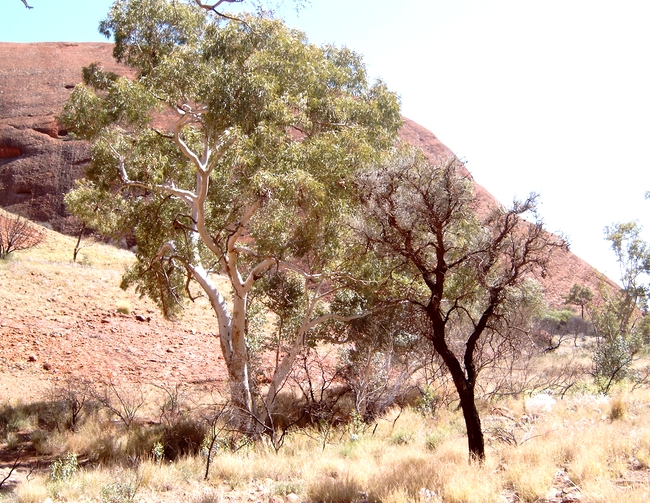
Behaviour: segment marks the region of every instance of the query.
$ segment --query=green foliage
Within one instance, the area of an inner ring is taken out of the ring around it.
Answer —
[[[303,492],[303,482],[299,481],[281,481],[274,484],[272,491],[274,495],[285,497],[290,494],[299,494]]]
[[[127,276],[123,285],[137,284],[140,292],[156,299],[166,312],[173,312],[184,295],[185,274],[182,264],[151,264],[164,242],[172,241],[180,261],[193,261],[190,239],[192,216],[181,199],[162,189],[165,184],[193,191],[196,168],[169,137],[147,127],[159,104],[200,103],[204,107],[194,123],[183,127],[179,138],[195,151],[233,141],[233,146],[220,158],[210,163],[212,185],[205,201],[205,224],[215,246],[221,248],[245,207],[263,202],[249,226],[257,254],[286,259],[308,257],[317,266],[338,256],[341,231],[339,216],[349,212],[350,196],[344,181],[351,171],[375,159],[375,152],[390,145],[401,123],[397,99],[381,82],[369,87],[360,57],[348,49],[321,48],[308,44],[303,34],[286,28],[279,20],[247,17],[245,23],[210,18],[195,6],[161,0],[116,1],[100,31],[116,38],[115,57],[139,70],[139,79],[130,82],[93,66],[85,71],[85,84],[74,91],[61,116],[61,121],[83,138],[95,139],[92,165],[85,180],[65,199],[69,209],[102,233],[115,237],[134,232],[138,245],[138,263]],[[124,188],[123,167],[129,180],[138,182],[129,189]],[[303,139],[298,142],[291,140],[296,134]],[[208,252],[201,243],[199,254]]]
[[[581,307],[581,317],[585,318],[584,317],[584,307],[590,303],[593,298],[593,293],[589,287],[578,285],[576,282],[572,287],[569,293],[565,298],[565,303],[569,305],[575,305]]]
[[[355,413],[366,423],[374,421],[403,398],[412,385],[410,377],[421,368],[431,349],[427,342],[423,341],[417,327],[421,321],[418,313],[405,304],[386,306],[352,322],[344,332],[348,342],[339,349],[340,362],[337,370],[341,378],[351,390],[354,400]]]
[[[647,279],[647,275],[650,270],[650,247],[641,237],[642,227],[636,222],[629,222],[625,223],[619,223],[605,229],[606,239],[610,241],[611,247],[614,252],[621,271],[621,282],[627,298],[634,306],[642,309],[647,307],[648,286],[641,282]]]
[[[439,406],[440,399],[435,389],[431,386],[425,385],[421,396],[416,400],[415,408],[419,413],[426,417],[429,416],[434,416]]]
[[[574,314],[572,310],[548,310],[542,315],[541,320],[545,322],[553,323],[558,325],[567,323]]]
[[[93,142],[92,163],[85,179],[66,198],[66,204],[86,225],[114,238],[135,238],[137,261],[124,277],[122,284],[154,299],[167,316],[174,316],[195,293],[193,279],[208,297],[219,319],[221,345],[231,378],[239,382],[243,396],[233,397],[242,410],[253,407],[248,389],[254,389],[255,354],[263,348],[287,349],[295,342],[332,332],[309,332],[315,324],[328,322],[331,330],[342,328],[349,313],[326,316],[331,298],[353,297],[352,292],[372,293],[368,279],[372,273],[352,241],[348,221],[355,212],[354,175],[372,164],[393,144],[402,123],[397,96],[381,82],[369,83],[361,56],[346,48],[311,45],[303,34],[264,14],[242,14],[239,20],[223,17],[192,2],[169,0],[116,0],[99,30],[115,40],[114,57],[133,68],[136,77],[127,79],[92,65],[84,71],[84,83],[74,90],[59,119],[70,131]],[[265,337],[264,308],[277,315],[273,338]],[[220,272],[230,280],[230,288],[218,288],[212,278]],[[232,313],[224,299],[232,299]],[[285,353],[295,358],[296,350]]]
[[[161,464],[164,458],[164,448],[163,444],[159,441],[154,444],[151,454],[156,464]]]
[[[50,479],[54,481],[60,481],[64,482],[68,480],[78,471],[79,467],[77,456],[75,453],[69,452],[62,457],[56,460],[50,465]]]
[[[413,431],[398,430],[391,435],[388,440],[390,444],[397,445],[405,445],[409,444],[413,441],[414,435]]]
[[[134,501],[138,490],[138,486],[130,482],[126,482],[116,481],[103,486],[100,495],[102,503],[130,503]]]
[[[448,434],[439,430],[437,430],[427,435],[425,443],[427,450],[432,451],[432,452],[438,449],[438,448],[447,437],[448,439]]]
[[[625,379],[635,380],[636,373],[633,368],[633,364],[650,340],[650,319],[644,314],[647,309],[648,287],[644,282],[650,270],[650,248],[646,242],[641,239],[641,227],[635,222],[616,224],[605,229],[606,237],[610,242],[620,267],[622,288],[613,292],[604,287],[601,293],[603,305],[595,309],[592,315],[595,330],[600,340],[593,357],[593,372],[598,388],[605,393],[609,392],[612,385]]]
[[[620,382],[627,378],[633,377],[631,366],[639,350],[639,346],[637,341],[632,340],[628,337],[618,335],[613,337],[604,339],[597,347],[593,358],[594,362],[594,375],[598,389],[604,393],[608,392],[613,384]]]

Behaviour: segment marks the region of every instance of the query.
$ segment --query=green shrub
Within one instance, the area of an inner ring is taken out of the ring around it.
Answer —
[[[400,430],[390,435],[389,442],[394,445],[406,445],[412,442],[414,436],[413,432],[404,431]]]
[[[79,468],[77,456],[75,453],[69,452],[62,457],[56,460],[51,465],[50,479],[54,481],[67,481],[77,472]]]
[[[130,503],[134,501],[138,489],[136,485],[130,482],[113,482],[102,487],[100,496],[102,503]]]
[[[436,450],[444,440],[447,436],[445,434],[439,431],[434,432],[427,435],[425,444],[427,449],[432,452]]]
[[[299,481],[281,481],[283,482],[278,482],[274,485],[273,492],[274,495],[282,496],[284,497],[290,494],[300,494],[303,490],[303,484]]]

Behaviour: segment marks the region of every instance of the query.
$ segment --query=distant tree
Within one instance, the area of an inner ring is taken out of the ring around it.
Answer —
[[[587,304],[593,299],[593,293],[589,287],[576,284],[574,284],[569,293],[565,298],[565,303],[568,305],[575,305],[581,307],[581,318],[585,319],[584,318],[584,309]]]
[[[137,262],[124,278],[122,286],[136,285],[139,292],[155,299],[166,314],[171,316],[186,299],[196,298],[197,290],[208,298],[217,318],[221,351],[228,370],[233,404],[263,430],[271,427],[274,402],[298,354],[310,340],[317,325],[335,320],[346,321],[364,314],[363,303],[335,302],[353,296],[361,270],[347,242],[350,231],[343,223],[355,209],[350,189],[355,172],[373,162],[392,144],[401,125],[398,100],[381,82],[369,85],[361,58],[348,49],[310,45],[304,35],[271,18],[243,15],[240,21],[213,14],[207,2],[159,0],[116,1],[99,30],[115,39],[114,57],[138,70],[134,81],[91,67],[65,107],[61,120],[80,137],[94,141],[88,178],[66,197],[68,208],[90,226],[110,236],[134,235],[137,246]],[[278,348],[267,393],[261,398],[257,392],[258,374],[265,372],[254,355],[271,346]],[[263,327],[271,324],[260,307],[265,306],[281,315],[272,334]]]
[[[6,259],[9,254],[15,251],[28,249],[42,242],[44,238],[44,233],[35,227],[26,219],[18,215],[5,214],[6,216],[0,215],[0,259]]]
[[[594,375],[601,391],[608,393],[612,385],[627,378],[636,379],[633,364],[644,347],[650,343],[650,318],[646,315],[648,297],[650,290],[646,282],[650,273],[650,246],[641,237],[641,226],[636,222],[619,223],[605,229],[606,238],[610,242],[620,268],[620,280],[622,288],[614,291],[610,288],[602,287],[601,292],[603,304],[594,308],[592,315],[595,330],[600,339],[594,355]]]
[[[545,231],[536,214],[536,197],[532,196],[523,202],[515,201],[511,208],[497,207],[490,211],[480,210],[481,217],[477,216],[470,177],[461,175],[463,168],[456,159],[444,165],[432,165],[425,160],[422,153],[410,147],[396,152],[384,162],[361,176],[358,183],[364,207],[364,221],[357,226],[367,244],[387,260],[394,280],[394,297],[408,300],[415,309],[410,322],[425,334],[450,373],[457,391],[467,430],[470,459],[481,462],[485,456],[484,438],[475,398],[477,379],[480,371],[519,343],[521,331],[528,330],[532,319],[526,313],[536,312],[536,306],[541,306],[541,291],[532,277],[543,275],[552,250],[566,246],[563,240]],[[532,223],[523,219],[524,214],[532,218]]]

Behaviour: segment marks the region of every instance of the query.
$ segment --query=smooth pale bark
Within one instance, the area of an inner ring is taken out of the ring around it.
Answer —
[[[293,265],[268,257],[261,257],[259,262],[251,268],[246,277],[242,276],[238,263],[239,255],[256,256],[253,250],[237,245],[248,223],[263,204],[260,198],[245,209],[234,230],[227,239],[225,254],[215,243],[206,226],[204,209],[208,193],[212,168],[232,143],[226,132],[215,148],[211,148],[206,138],[200,155],[192,151],[183,140],[181,134],[182,127],[193,122],[202,112],[194,112],[187,106],[177,110],[181,115],[174,128],[173,139],[185,157],[191,161],[196,170],[196,184],[193,192],[166,185],[154,187],[162,193],[168,193],[184,202],[189,208],[192,218],[189,236],[191,255],[189,260],[176,256],[173,243],[167,243],[159,250],[158,259],[169,258],[180,261],[207,296],[218,320],[220,345],[229,376],[231,400],[240,413],[240,422],[244,429],[252,433],[255,429],[273,429],[272,416],[276,400],[296,360],[304,347],[307,334],[312,328],[331,319],[347,321],[366,315],[365,313],[345,317],[330,313],[312,319],[315,308],[331,291],[320,293],[324,278],[306,273]],[[256,280],[272,266],[291,270],[305,277],[304,289],[308,300],[303,322],[292,341],[288,341],[289,349],[276,367],[263,401],[263,410],[258,412],[252,390],[250,360],[245,331],[249,294]],[[198,250],[201,242],[217,257],[230,283],[232,292],[232,310],[202,264]],[[125,185],[144,187],[141,183],[128,180],[124,164],[120,162],[120,174]]]
[[[310,299],[309,297],[305,312],[303,322],[291,344],[290,348],[276,366],[275,370],[264,399],[264,409],[260,415],[262,422],[269,428],[273,428],[273,421],[272,416],[276,400],[296,360],[304,348],[308,332],[317,325],[333,319],[344,322],[353,320],[368,315],[368,313],[363,313],[347,316],[342,316],[329,313],[316,318],[312,319],[313,312],[322,299],[331,295],[332,291],[321,293],[322,282],[310,290],[308,281],[305,281],[304,292],[314,291]],[[294,270],[296,269],[287,263],[287,268]]]

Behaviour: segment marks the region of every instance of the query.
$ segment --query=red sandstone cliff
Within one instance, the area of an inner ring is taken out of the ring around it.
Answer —
[[[86,142],[68,141],[66,131],[61,128],[55,119],[74,87],[81,79],[81,68],[95,61],[101,62],[105,68],[115,71],[119,69],[112,57],[112,45],[95,43],[78,44],[68,43],[38,43],[30,44],[0,43],[0,205],[10,211],[20,213],[36,221],[47,222],[57,231],[74,232],[74,223],[63,207],[63,196],[73,185],[74,180],[84,175],[84,165],[91,160]]]

